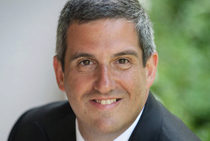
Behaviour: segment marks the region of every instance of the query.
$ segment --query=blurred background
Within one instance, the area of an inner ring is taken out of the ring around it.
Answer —
[[[148,11],[154,26],[157,49],[159,53],[159,58],[158,75],[154,85],[153,84],[152,90],[161,100],[164,105],[173,113],[183,120],[188,126],[192,130],[200,137],[202,141],[210,141],[210,68],[210,0],[151,0],[146,7]]]
[[[161,101],[171,112],[175,114],[185,122],[191,130],[199,136],[202,141],[210,141],[210,95],[208,94],[210,91],[210,13],[210,0],[140,0],[149,14],[153,24],[155,32],[155,39],[160,58],[158,69],[158,75],[152,90]],[[53,101],[65,99],[64,94],[59,91],[57,87],[52,64],[52,58],[54,54],[56,35],[56,27],[59,14],[66,0],[0,0],[0,96],[0,110],[1,114],[0,123],[0,140],[5,141],[14,123],[21,114],[28,109],[37,106]]]
[[[59,91],[54,75],[52,62],[55,49],[57,21],[59,14],[66,0],[0,0],[0,116],[0,141],[6,141],[9,133],[13,125],[17,119],[22,113],[30,108],[42,105],[54,101],[64,99],[64,94]]]

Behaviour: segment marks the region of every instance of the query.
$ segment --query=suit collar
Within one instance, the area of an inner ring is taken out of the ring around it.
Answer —
[[[142,116],[134,130],[134,131],[131,136],[129,140],[130,141],[137,141],[142,140],[151,141],[155,141],[158,139],[160,131],[161,125],[161,117],[159,113],[160,112],[159,108],[159,104],[155,99],[151,93],[150,93],[148,97],[147,101],[145,105],[144,112],[143,110]]]

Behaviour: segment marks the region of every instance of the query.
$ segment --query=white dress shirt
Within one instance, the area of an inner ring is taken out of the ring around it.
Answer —
[[[141,112],[139,114],[136,119],[131,125],[128,129],[127,129],[119,136],[115,139],[113,140],[116,141],[128,141],[128,140],[130,137],[133,131],[141,117],[142,113],[144,109],[144,107]],[[76,121],[76,141],[85,141],[80,132],[78,126],[78,122],[76,118]]]

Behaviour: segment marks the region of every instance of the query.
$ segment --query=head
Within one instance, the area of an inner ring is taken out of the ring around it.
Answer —
[[[59,88],[66,92],[70,104],[77,117],[80,131],[86,140],[102,140],[103,137],[112,140],[128,128],[136,118],[144,106],[149,92],[150,87],[154,81],[158,59],[154,43],[152,29],[148,17],[140,5],[137,0],[69,0],[61,13],[58,26],[57,37],[57,46],[56,50],[57,54],[54,58],[54,67]]]

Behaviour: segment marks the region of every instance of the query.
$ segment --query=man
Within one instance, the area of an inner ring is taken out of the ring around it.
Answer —
[[[57,32],[57,40],[56,55],[54,58],[54,67],[57,81],[59,88],[67,94],[68,101],[53,103],[40,107],[31,110],[22,115],[15,125],[10,134],[9,141],[65,141],[69,140],[86,141],[164,141],[195,141],[199,140],[183,123],[165,109],[152,95],[150,88],[155,78],[158,60],[158,56],[155,47],[152,28],[150,23],[148,17],[137,0],[69,0],[63,9],[60,16]]]

